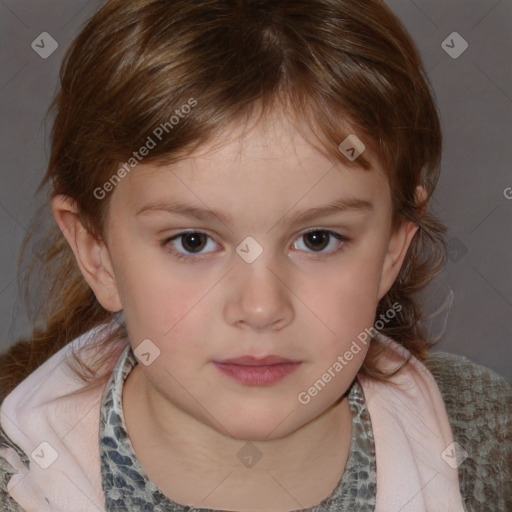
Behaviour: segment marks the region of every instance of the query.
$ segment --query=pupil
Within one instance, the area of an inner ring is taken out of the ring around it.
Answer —
[[[204,235],[197,233],[192,233],[184,236],[182,242],[185,249],[193,251],[202,248]]]
[[[310,249],[323,249],[326,245],[327,239],[328,241],[328,234],[324,231],[315,231],[317,232],[312,232],[307,234],[306,237],[306,243]],[[322,247],[315,246],[315,241],[316,243],[320,242],[322,243]],[[313,241],[313,246],[308,242]]]

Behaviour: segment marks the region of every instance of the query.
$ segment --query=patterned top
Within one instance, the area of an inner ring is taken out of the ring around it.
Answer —
[[[129,345],[120,357],[104,395],[102,404],[101,421],[102,428],[100,447],[101,466],[106,503],[106,512],[140,512],[144,511],[167,512],[209,511],[213,509],[195,508],[178,504],[166,497],[148,477],[144,469],[135,456],[134,450],[126,430],[122,407],[122,396],[123,382],[137,361]],[[374,510],[376,491],[376,464],[374,442],[370,419],[360,384],[355,378],[348,393],[349,404],[353,416],[351,445],[345,471],[333,493],[317,506],[303,510],[318,512],[324,511],[357,510],[361,512],[370,512]]]
[[[436,351],[425,364],[434,376],[445,402],[454,438],[467,452],[467,457],[459,467],[460,490],[467,512],[488,511],[512,511],[512,386],[492,370],[475,364],[464,357]],[[101,410],[100,453],[102,484],[106,499],[105,512],[177,512],[208,511],[213,509],[199,509],[176,503],[163,494],[149,478],[137,458],[127,433],[122,407],[122,392],[125,379],[137,362],[131,347],[127,346],[122,352],[103,394]],[[345,471],[333,492],[318,505],[302,511],[374,511],[376,498],[376,466],[374,441],[370,418],[360,384],[355,378],[348,391],[348,400],[353,417],[351,445]],[[6,484],[16,471],[0,456],[0,509],[6,512],[20,512],[21,508],[7,493]],[[0,431],[0,444],[6,444],[16,449],[27,466],[28,457]]]

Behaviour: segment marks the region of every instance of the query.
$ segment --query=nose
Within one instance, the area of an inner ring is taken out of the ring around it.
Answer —
[[[277,269],[276,265],[270,266],[268,260],[261,257],[254,262],[249,264],[242,260],[235,267],[230,280],[230,294],[225,306],[225,317],[228,324],[241,328],[261,332],[269,330],[281,330],[293,321],[294,311],[291,299],[293,295],[282,272]]]

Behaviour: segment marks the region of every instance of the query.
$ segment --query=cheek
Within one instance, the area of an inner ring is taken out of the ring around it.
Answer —
[[[158,349],[159,359],[146,370],[154,383],[168,381],[169,375],[165,372],[164,367],[174,375],[191,375],[203,365],[207,354],[208,341],[212,324],[205,312],[203,303],[197,300],[204,294],[204,290],[190,291],[178,278],[169,283],[163,279],[158,279],[153,286],[148,286],[148,281],[133,282],[126,288],[130,296],[125,312],[126,326],[131,345],[134,349],[144,340],[149,339]]]
[[[360,250],[354,252],[334,265],[326,266],[322,272],[316,276],[316,286],[311,286],[311,278],[308,278],[309,286],[304,286],[301,296],[305,298],[304,303],[322,320],[323,324],[319,322],[319,328],[332,335],[336,341],[351,339],[364,329],[373,325],[375,313],[378,303],[378,293],[382,263],[379,257],[379,253],[376,248],[373,253]]]
[[[140,255],[135,251],[124,258],[116,270],[120,293],[130,338],[134,340],[153,338],[161,340],[171,337],[186,337],[193,325],[196,329],[201,330],[203,324],[207,324],[207,319],[204,314],[204,306],[207,302],[208,289],[212,288],[212,284],[196,278],[188,272],[183,272],[158,258],[151,258]]]

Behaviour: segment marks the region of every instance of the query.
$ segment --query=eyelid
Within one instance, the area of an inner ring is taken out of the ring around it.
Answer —
[[[313,232],[321,232],[328,233],[331,239],[336,239],[339,243],[337,247],[329,251],[324,252],[324,251],[319,252],[311,251],[299,251],[305,253],[306,257],[311,257],[316,259],[323,258],[327,258],[335,255],[342,251],[347,243],[350,242],[350,239],[344,235],[338,232],[331,229],[325,228],[320,228],[309,228],[305,230],[300,232],[299,236],[295,237],[293,241],[299,240],[306,235]]]
[[[169,252],[173,253],[173,255],[180,259],[186,260],[199,261],[206,253],[193,254],[193,253],[185,254],[187,253],[182,253],[175,249],[170,242],[180,239],[183,236],[187,234],[194,233],[205,235],[209,239],[216,243],[211,235],[204,231],[197,229],[189,229],[180,231],[173,235],[164,239],[161,244],[164,248],[168,248]]]

